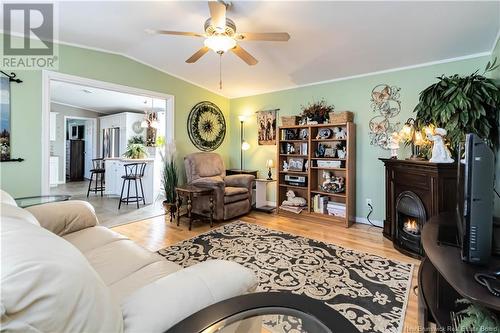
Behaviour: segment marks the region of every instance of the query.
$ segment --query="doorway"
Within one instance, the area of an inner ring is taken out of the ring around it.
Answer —
[[[88,201],[93,205],[101,223],[106,226],[118,225],[163,214],[162,204],[161,177],[162,162],[160,152],[165,148],[164,144],[172,142],[174,137],[173,96],[139,89],[52,72],[43,71],[43,108],[42,121],[48,126],[42,126],[43,142],[49,142],[47,150],[42,143],[42,194],[69,194],[74,199]],[[147,142],[148,162],[150,185],[145,204],[138,209],[133,205],[118,207],[122,179],[119,173],[123,169],[119,161],[125,159],[123,155],[130,140],[137,140],[141,135]],[[87,191],[93,166],[92,159],[104,157],[104,149],[103,131],[109,128],[118,128],[120,133],[118,138],[119,154],[106,159],[104,164],[106,168],[105,179],[106,191],[102,194],[91,194],[87,198]],[[155,129],[155,137],[161,137],[163,144],[150,141],[149,131],[142,127],[143,121],[153,114],[159,127]],[[60,155],[59,178],[55,186],[49,181],[49,170]],[[73,174],[72,162],[76,165],[81,165],[81,173]],[[81,151],[74,156],[70,148],[81,146]],[[56,144],[58,137],[63,137],[63,144]],[[112,178],[113,172],[118,174]]]

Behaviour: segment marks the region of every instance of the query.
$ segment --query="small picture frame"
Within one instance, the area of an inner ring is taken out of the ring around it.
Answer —
[[[336,153],[336,150],[337,149],[329,147],[331,148],[326,148],[325,150],[324,157],[329,157],[334,158]]]
[[[289,158],[288,161],[288,169],[292,171],[303,171],[304,169],[304,159],[302,158]]]

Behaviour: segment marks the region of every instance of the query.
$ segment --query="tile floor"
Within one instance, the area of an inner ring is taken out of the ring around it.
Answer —
[[[118,196],[105,195],[101,197],[100,193],[96,194],[91,192],[87,198],[88,181],[82,181],[80,182],[70,182],[63,184],[51,188],[50,194],[67,194],[72,196],[72,200],[83,200],[91,203],[94,207],[99,221],[103,226],[112,227],[136,221],[150,218],[164,214],[162,203],[163,198],[159,198],[152,204],[145,206],[141,204],[138,210],[135,203],[130,203],[128,206],[124,203],[118,210],[119,200]]]

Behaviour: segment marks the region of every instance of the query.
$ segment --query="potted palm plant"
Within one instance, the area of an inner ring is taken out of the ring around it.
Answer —
[[[414,110],[419,127],[429,124],[446,129],[447,133],[447,139],[452,147],[457,147],[464,139],[466,133],[474,133],[487,140],[491,148],[495,150],[499,147],[500,84],[491,79],[484,76],[498,67],[496,58],[493,62],[489,62],[481,75],[477,71],[470,75],[466,76],[455,75],[438,77],[438,81],[427,88],[420,93],[419,102]]]
[[[177,167],[175,163],[175,151],[176,151],[174,142],[166,145],[165,153],[161,149],[160,152],[163,163],[162,178],[162,183],[164,191],[165,199],[163,202],[163,205],[166,213],[170,213],[171,219],[176,210],[175,202],[176,194],[176,188],[178,184],[178,172]]]

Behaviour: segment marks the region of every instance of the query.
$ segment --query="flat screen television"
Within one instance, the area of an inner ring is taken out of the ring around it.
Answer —
[[[462,260],[472,263],[481,264],[487,264],[491,256],[492,248],[493,211],[494,191],[494,154],[485,141],[475,134],[467,134],[465,142],[458,155],[465,158],[458,163],[457,210],[458,243],[461,248]]]

